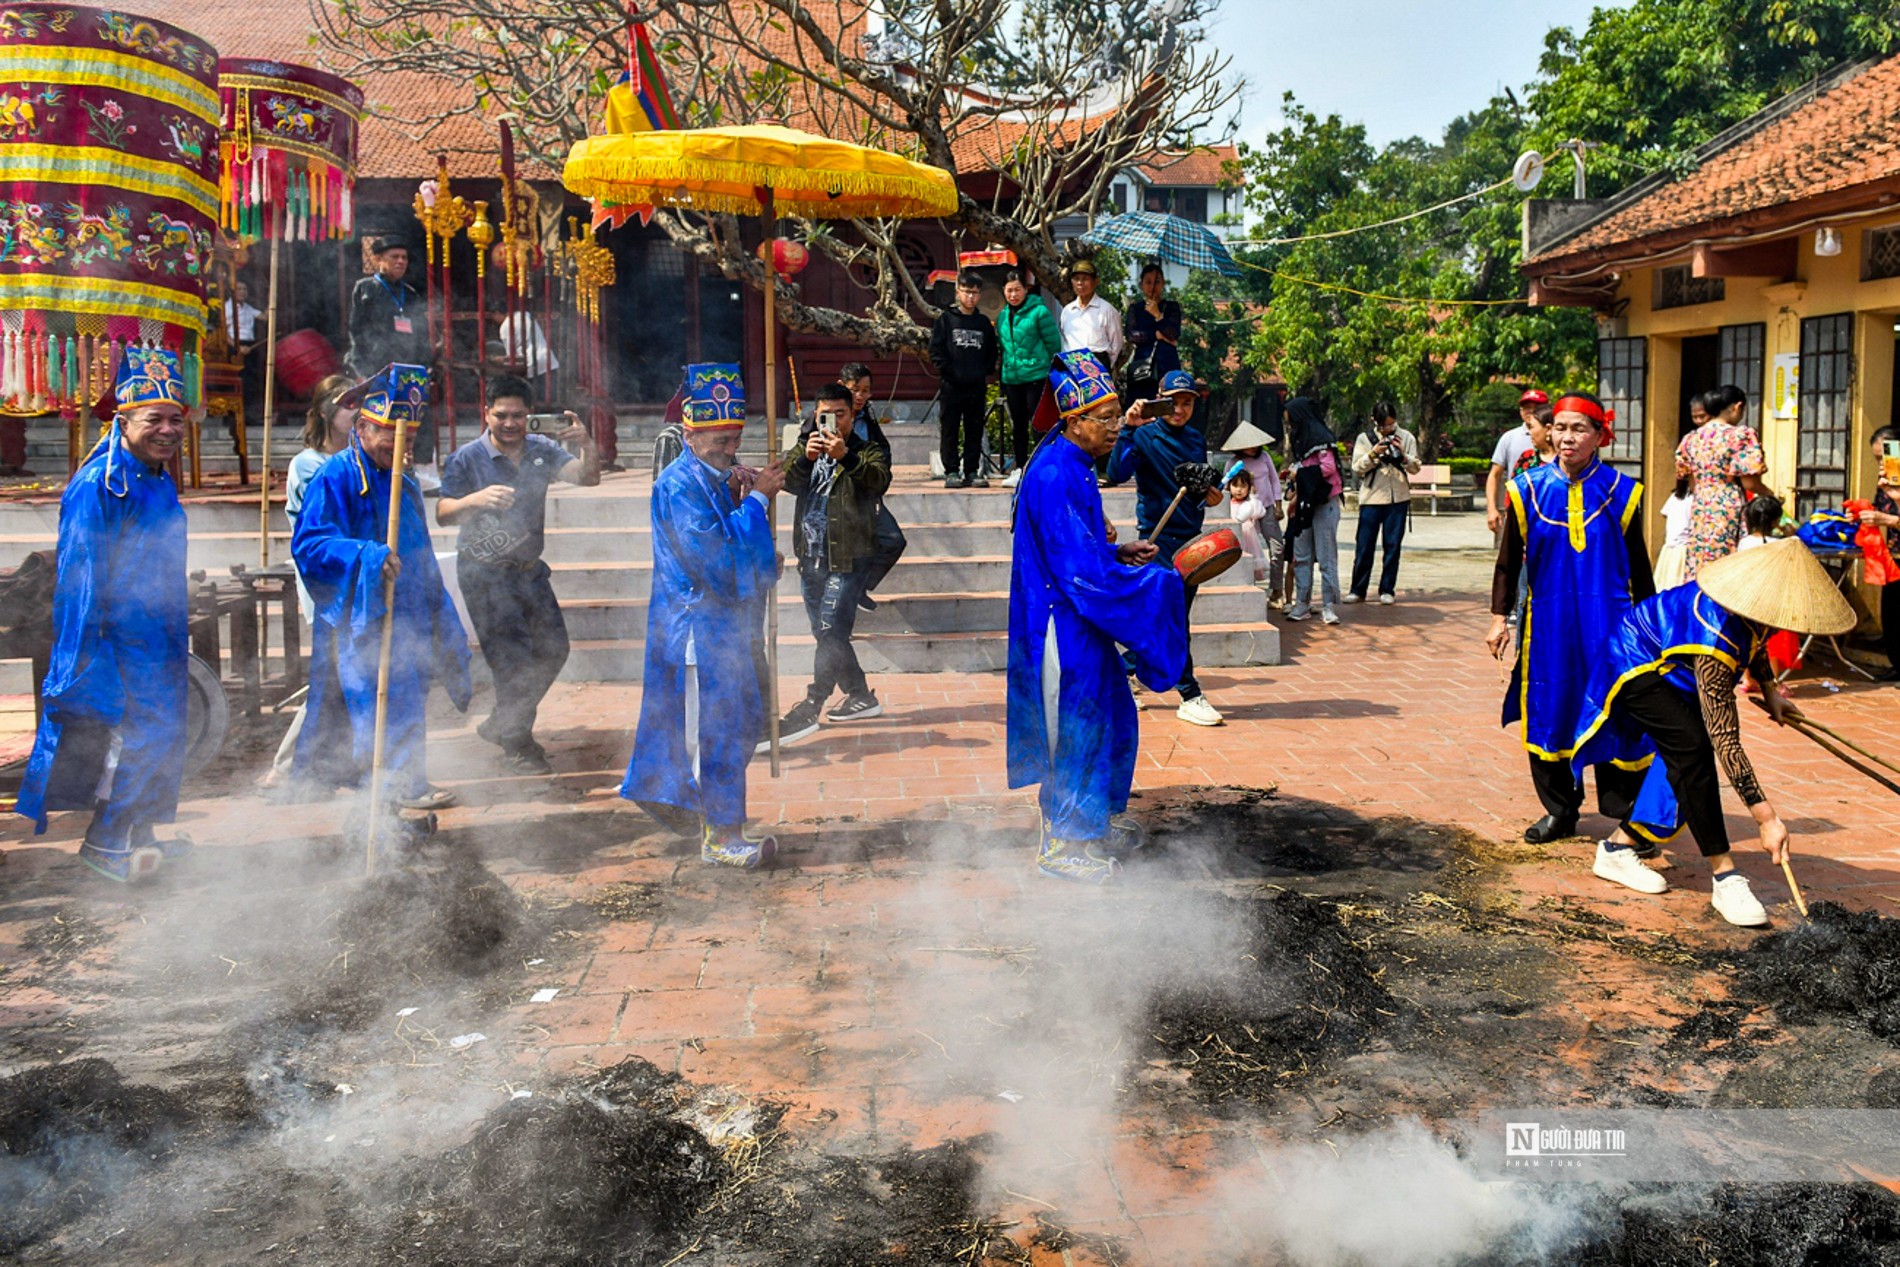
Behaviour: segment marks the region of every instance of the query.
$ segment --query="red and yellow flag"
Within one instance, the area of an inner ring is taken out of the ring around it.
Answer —
[[[644,22],[629,23],[628,69],[607,94],[604,129],[608,135],[679,129],[680,125],[660,61],[653,49]],[[652,206],[612,205],[594,202],[593,225],[617,227],[636,214],[644,225],[650,221]]]

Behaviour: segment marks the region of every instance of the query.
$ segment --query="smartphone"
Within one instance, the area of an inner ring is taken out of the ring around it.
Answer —
[[[1141,416],[1150,419],[1156,419],[1168,417],[1173,413],[1174,404],[1172,399],[1164,397],[1141,402]]]
[[[530,414],[528,420],[528,430],[533,433],[542,434],[558,433],[566,429],[567,423],[565,413],[541,413],[539,414]]]
[[[1881,481],[1892,486],[1900,486],[1900,441],[1883,441]]]
[[[838,413],[831,411],[821,411],[816,414],[816,426],[819,433],[828,437],[835,437],[838,433]]]

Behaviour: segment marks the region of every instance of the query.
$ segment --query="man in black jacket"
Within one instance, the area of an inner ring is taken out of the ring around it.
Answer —
[[[369,378],[389,364],[432,365],[435,359],[427,304],[415,288],[404,281],[410,252],[400,239],[382,236],[370,243],[376,271],[356,281],[351,297],[348,317],[350,344],[347,359],[349,369],[359,379]],[[423,465],[433,460],[433,429],[425,425],[414,432],[416,462]]]
[[[966,270],[958,277],[955,307],[940,314],[933,326],[929,348],[930,358],[940,377],[940,449],[946,488],[988,487],[981,456],[987,400],[987,381],[1000,365],[1000,342],[993,323],[976,308],[982,284],[976,273]]]
[[[840,384],[828,383],[819,389],[814,419],[801,434],[800,454],[787,472],[785,488],[797,496],[792,532],[802,591],[815,642],[814,680],[806,695],[781,719],[780,742],[789,743],[817,731],[820,713],[836,689],[843,688],[845,699],[823,716],[831,723],[874,718],[883,712],[851,645],[859,597],[875,548],[877,506],[891,479],[886,449],[878,446],[851,420],[851,393]]]
[[[874,552],[866,572],[858,603],[864,610],[874,610],[877,605],[871,594],[892,570],[907,548],[907,539],[884,499],[879,497]],[[839,382],[851,392],[854,432],[868,437],[870,443],[883,452],[887,468],[894,472],[895,466],[892,448],[871,408],[873,389],[871,370],[866,363],[852,362],[842,366]]]

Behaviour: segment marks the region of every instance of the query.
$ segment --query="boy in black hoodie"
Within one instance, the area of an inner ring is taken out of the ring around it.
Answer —
[[[933,326],[929,348],[930,358],[940,377],[940,451],[946,488],[989,487],[982,464],[982,443],[987,400],[987,379],[997,370],[1000,359],[1000,342],[993,323],[976,308],[982,284],[976,273],[966,270],[958,277],[955,307],[940,314]]]

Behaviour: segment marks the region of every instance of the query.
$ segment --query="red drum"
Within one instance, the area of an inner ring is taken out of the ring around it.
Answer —
[[[1205,533],[1187,542],[1173,555],[1173,565],[1188,585],[1202,585],[1216,578],[1236,563],[1244,554],[1235,529],[1223,527]]]
[[[308,400],[324,377],[342,372],[341,358],[331,343],[318,330],[302,329],[278,339],[276,369],[279,381],[293,399]]]

